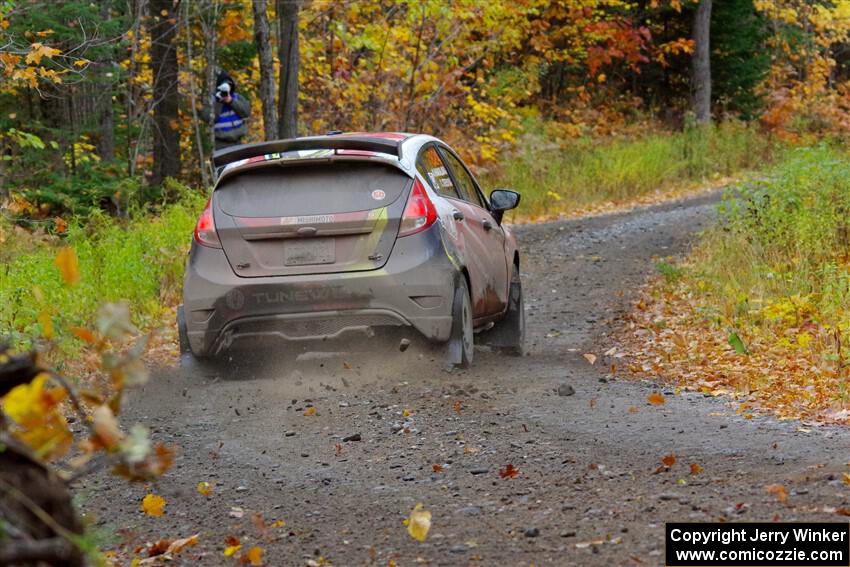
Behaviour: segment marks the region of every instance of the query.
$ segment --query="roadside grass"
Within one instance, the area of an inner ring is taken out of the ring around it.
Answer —
[[[482,176],[487,188],[513,188],[522,194],[521,208],[507,218],[513,222],[551,219],[603,203],[627,203],[661,190],[674,188],[678,189],[764,167],[778,150],[777,146],[757,130],[756,126],[728,120],[716,126],[705,127],[689,126],[680,132],[653,132],[623,139],[579,140],[557,144],[534,128],[521,139],[513,153],[501,163],[498,169]]]
[[[80,352],[83,343],[70,332],[71,327],[92,327],[99,306],[104,302],[127,301],[130,305],[134,324],[146,332],[156,326],[170,307],[178,301],[191,232],[206,198],[186,188],[177,203],[159,207],[155,212],[133,211],[127,219],[118,219],[99,212],[68,221],[68,228],[64,236],[26,237],[8,225],[0,226],[0,234],[4,240],[4,265],[0,271],[0,337],[10,338],[16,347],[25,348],[31,346],[31,338],[46,335],[46,316],[54,328],[59,353],[62,358],[72,358]],[[80,284],[71,288],[63,284],[55,260],[59,249],[72,246],[78,258]]]
[[[639,304],[632,325],[633,371],[657,373],[684,386],[714,393],[731,393],[742,398],[744,413],[763,407],[784,417],[799,418],[812,422],[850,422],[850,390],[846,386],[850,373],[850,155],[843,149],[824,145],[794,150],[761,180],[754,180],[729,193],[719,207],[719,224],[706,232],[684,265],[671,272],[667,264],[658,268],[662,275]]]

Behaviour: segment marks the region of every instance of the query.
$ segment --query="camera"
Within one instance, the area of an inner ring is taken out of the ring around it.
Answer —
[[[225,98],[229,97],[231,94],[231,87],[229,83],[225,82],[219,85],[218,84],[215,94],[215,98],[220,102]]]

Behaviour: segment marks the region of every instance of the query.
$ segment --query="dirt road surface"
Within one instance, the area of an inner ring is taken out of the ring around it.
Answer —
[[[393,345],[362,343],[359,350],[380,349],[374,354],[350,352],[322,357],[303,355],[294,366],[282,367],[267,359],[220,374],[173,368],[156,369],[148,386],[132,395],[125,421],[150,425],[154,438],[180,447],[174,468],[153,486],[129,486],[104,474],[77,484],[83,507],[103,533],[114,533],[113,545],[125,552],[138,542],[200,534],[199,543],[176,558],[179,565],[233,565],[236,560],[223,554],[226,535],[238,536],[244,548],[260,545],[267,565],[417,565],[663,565],[664,521],[843,520],[834,510],[850,506],[850,489],[842,483],[850,434],[839,428],[804,429],[799,423],[738,416],[725,399],[687,393],[676,395],[661,384],[608,378],[607,337],[632,294],[653,270],[653,257],[682,254],[698,231],[713,220],[713,196],[608,216],[520,227],[530,355],[518,359],[478,350],[472,370],[445,373],[431,351],[415,346],[402,353]],[[410,537],[403,521],[418,502],[433,513],[431,531],[423,544]],[[148,517],[138,509],[148,489],[167,498],[164,517]],[[261,535],[251,519],[258,512],[267,523],[286,521]],[[675,454],[678,461],[667,472],[656,472],[664,455]],[[784,504],[764,487],[782,484],[789,494]],[[653,391],[665,393],[665,405],[651,406],[645,398]],[[201,480],[215,484],[211,497],[201,496],[195,488]],[[511,463],[519,475],[504,479],[498,473]],[[587,352],[600,357],[593,366],[584,358]],[[705,469],[690,475],[691,462]]]

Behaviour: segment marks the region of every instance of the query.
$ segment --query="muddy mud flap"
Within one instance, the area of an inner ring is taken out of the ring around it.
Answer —
[[[496,323],[493,329],[482,333],[479,337],[480,343],[510,355],[521,356],[525,354],[525,314],[521,280],[518,268],[514,264],[513,269],[508,301],[508,307],[505,317],[500,321]]]

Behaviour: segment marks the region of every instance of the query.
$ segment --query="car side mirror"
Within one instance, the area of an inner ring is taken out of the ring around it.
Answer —
[[[514,191],[503,189],[495,189],[490,194],[490,203],[491,211],[496,220],[501,223],[505,211],[511,210],[515,208],[519,205],[521,199],[521,195]]]

